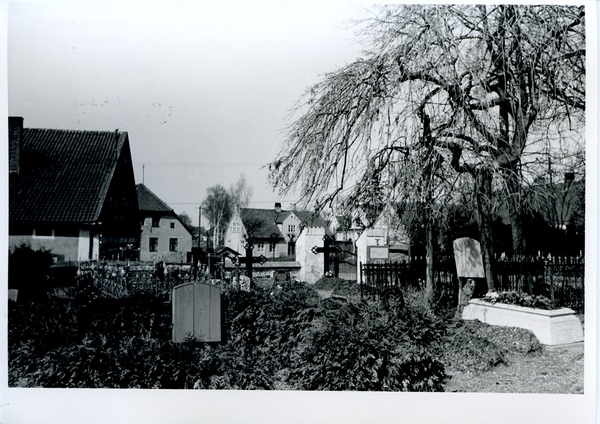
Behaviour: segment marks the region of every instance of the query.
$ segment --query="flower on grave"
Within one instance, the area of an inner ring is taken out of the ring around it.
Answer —
[[[498,299],[500,297],[498,293],[495,291],[491,291],[485,294],[487,295],[484,296],[484,300],[489,302],[491,303],[495,303]]]

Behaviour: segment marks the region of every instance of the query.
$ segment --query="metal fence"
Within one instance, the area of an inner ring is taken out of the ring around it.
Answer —
[[[357,255],[352,241],[334,241],[336,249],[330,253],[329,262],[331,270],[334,276],[349,281],[357,281]]]
[[[584,307],[585,262],[583,257],[554,257],[542,258],[520,257],[508,258],[502,257],[495,262],[496,291],[511,291],[546,296],[558,305],[580,310]],[[361,264],[361,295],[368,297],[378,298],[385,290],[392,288],[423,287],[426,276],[426,261],[424,257],[417,257],[405,262],[386,262]],[[441,257],[434,264],[434,275],[439,297],[446,296],[455,297],[458,292],[458,279],[453,257]],[[486,292],[479,291],[476,296]]]
[[[581,310],[584,306],[585,264],[585,258],[581,257],[523,257],[501,258],[496,261],[496,291],[511,291],[536,295],[542,295],[563,306]]]
[[[401,289],[405,289],[409,287],[418,288],[423,288],[425,283],[426,275],[426,261],[425,257],[413,257],[410,261],[394,262],[373,262],[360,265],[361,273],[361,294],[365,297],[370,297],[374,298],[378,297],[385,291],[394,288]],[[458,281],[456,275],[456,271],[453,258],[439,258],[434,264],[433,275],[434,280],[438,289],[438,296],[453,296],[457,294],[458,290]]]

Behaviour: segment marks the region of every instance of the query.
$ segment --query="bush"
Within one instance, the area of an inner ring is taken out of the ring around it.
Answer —
[[[47,387],[213,389],[263,389],[409,391],[442,391],[447,369],[485,370],[503,362],[507,348],[528,354],[536,351],[536,339],[530,335],[495,331],[484,331],[486,327],[439,319],[428,311],[418,291],[405,292],[406,306],[402,308],[393,297],[387,303],[322,301],[312,288],[302,283],[291,282],[267,289],[258,288],[249,292],[222,288],[222,343],[203,343],[190,338],[181,343],[171,342],[171,305],[162,298],[144,292],[120,299],[103,298],[92,286],[81,288],[72,298],[48,296],[44,302],[9,302],[9,386]]]
[[[457,321],[451,332],[452,337],[449,337],[444,344],[440,352],[442,359],[451,372],[454,371],[465,372],[463,371],[482,372],[487,371],[498,365],[506,362],[506,350],[501,348],[497,345],[478,333],[478,324],[474,324],[462,321]]]
[[[428,353],[428,348],[438,337],[435,326],[420,320],[428,321],[427,317],[415,310],[390,308],[386,309],[374,304],[361,303],[357,305],[348,304],[324,312],[314,319],[313,324],[301,333],[299,348],[293,358],[288,382],[298,389],[306,390],[442,391],[445,376],[443,365]]]
[[[312,287],[316,290],[333,290],[333,294],[342,296],[355,297],[360,296],[360,286],[358,283],[341,279],[336,277],[332,277],[324,276],[317,281]]]
[[[23,244],[13,249],[9,255],[8,270],[8,283],[9,289],[15,289],[19,290],[19,298],[25,300],[43,298],[53,286],[49,280],[49,276],[50,268],[54,263],[52,255],[50,251],[42,249],[38,250],[34,250],[27,245]]]

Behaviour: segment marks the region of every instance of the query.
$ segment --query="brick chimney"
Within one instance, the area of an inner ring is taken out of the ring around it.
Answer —
[[[19,169],[21,152],[21,148],[23,129],[23,117],[9,117],[9,174],[19,174]]]
[[[281,213],[282,209],[281,203],[277,202],[276,202],[274,208],[277,213]]]

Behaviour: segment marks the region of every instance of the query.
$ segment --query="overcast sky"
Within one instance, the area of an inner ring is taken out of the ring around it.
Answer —
[[[281,199],[267,184],[267,169],[260,169],[275,157],[284,138],[282,131],[290,122],[289,113],[305,89],[328,72],[359,58],[361,46],[353,39],[354,32],[346,23],[365,15],[365,5],[342,2],[188,2],[42,3],[10,3],[8,19],[8,61],[9,115],[23,117],[25,128],[77,129],[111,131],[117,129],[129,132],[136,182],[143,182],[178,213],[187,212],[195,225],[198,221],[198,206],[205,197],[207,188],[219,184],[229,188],[243,172],[253,188],[252,207],[272,207],[275,201],[282,201],[286,208],[296,198]]]

